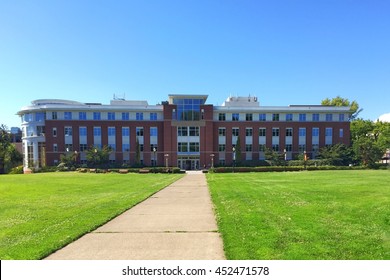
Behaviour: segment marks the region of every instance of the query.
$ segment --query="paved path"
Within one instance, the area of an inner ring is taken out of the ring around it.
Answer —
[[[219,234],[207,185],[205,175],[199,172],[189,172],[182,178],[124,213],[91,233],[87,234],[60,250],[51,255],[46,259],[105,260],[143,259],[147,260],[156,259],[167,260],[171,259],[184,260],[193,260],[224,259],[223,245]]]

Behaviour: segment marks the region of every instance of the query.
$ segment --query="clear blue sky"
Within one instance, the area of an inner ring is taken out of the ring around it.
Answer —
[[[244,96],[256,94],[262,105],[319,104],[323,98],[340,96],[357,101],[364,110],[360,116],[366,119],[375,119],[390,111],[390,1],[386,0],[317,0],[263,1],[229,0],[130,1],[73,1],[36,0],[32,1],[0,0],[0,122],[10,126],[20,126],[20,120],[15,114],[22,106],[29,105],[32,100],[44,98],[54,98],[75,100],[83,102],[97,102],[108,103],[114,94],[126,94],[126,99],[147,100],[151,105],[166,100],[169,93],[209,94],[208,104],[220,105],[230,94]]]

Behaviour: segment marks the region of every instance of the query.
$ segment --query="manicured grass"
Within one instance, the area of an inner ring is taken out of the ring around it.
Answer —
[[[173,174],[91,174],[68,173],[48,173],[44,174],[18,175],[0,175],[0,259],[40,259],[80,237],[84,234],[93,230],[151,195],[181,177],[183,175]]]
[[[362,171],[322,171],[310,172],[207,174],[213,201],[215,203],[219,228],[223,239],[225,252],[228,259],[321,259],[325,260],[358,259],[390,259],[390,171],[381,171],[360,170]]]

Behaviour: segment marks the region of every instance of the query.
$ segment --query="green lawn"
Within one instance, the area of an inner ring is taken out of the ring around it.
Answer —
[[[18,175],[0,175],[0,259],[40,259],[78,238],[84,234],[95,229],[109,220],[138,203],[182,176],[175,174],[86,174],[75,173],[48,173],[44,174]]]
[[[307,172],[208,174],[207,177],[216,211],[220,231],[223,239],[225,252],[228,259],[322,259],[326,260],[357,259],[390,259],[390,171],[381,171],[363,170],[361,171],[327,171]]]

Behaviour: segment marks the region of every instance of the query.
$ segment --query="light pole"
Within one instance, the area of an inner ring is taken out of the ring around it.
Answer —
[[[306,170],[307,154],[306,150],[304,150],[304,151],[304,169]]]
[[[236,149],[233,145],[232,152],[233,150],[233,170],[232,170],[234,174],[235,163],[236,159]]]
[[[214,156],[216,155],[212,154],[210,155],[211,159],[211,168],[214,168]]]
[[[156,166],[156,151],[157,151],[156,147],[153,147],[153,151],[154,163],[154,170]]]
[[[165,155],[166,164],[166,168],[168,172],[168,162],[169,154],[165,154],[164,157]]]
[[[284,154],[284,171],[286,172],[287,157],[287,150],[285,149],[283,150]]]

